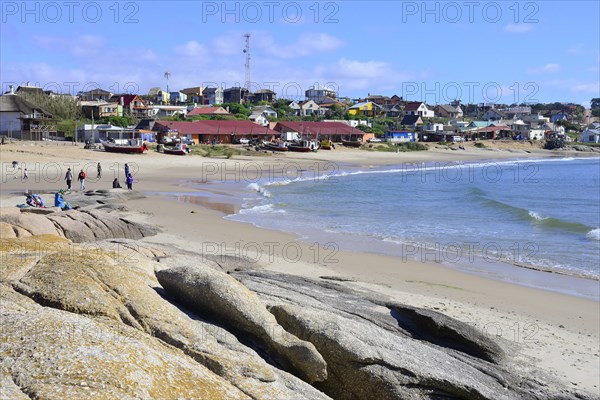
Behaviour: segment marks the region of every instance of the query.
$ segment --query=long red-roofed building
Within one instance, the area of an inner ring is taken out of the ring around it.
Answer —
[[[304,121],[278,121],[273,129],[279,133],[296,132],[305,137],[309,137],[312,139],[329,139],[335,142],[339,142],[350,139],[359,138],[365,141],[375,135],[366,133],[343,122]]]
[[[157,132],[157,139],[160,143],[164,136],[184,135],[193,140],[196,144],[203,143],[234,143],[240,138],[259,138],[263,140],[271,140],[280,133],[266,127],[261,126],[249,121],[227,120],[202,120],[193,122],[183,121],[156,121],[153,130]]]

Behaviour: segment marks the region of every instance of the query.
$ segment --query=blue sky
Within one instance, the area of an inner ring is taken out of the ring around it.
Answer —
[[[96,86],[115,92],[137,92],[144,95],[152,86],[166,88],[165,71],[170,71],[169,90],[212,83],[228,86],[245,83],[243,33],[251,33],[251,79],[254,88],[272,88],[282,97],[296,98],[315,83],[336,88],[340,96],[355,98],[370,94],[399,95],[412,100],[423,100],[430,104],[445,103],[458,96],[465,102],[531,102],[568,101],[588,105],[591,97],[600,97],[600,1],[482,1],[432,2],[410,1],[259,1],[255,2],[189,1],[108,1],[92,2],[39,2],[3,1],[0,42],[0,70],[3,91],[10,84],[37,84],[56,91],[71,92]]]

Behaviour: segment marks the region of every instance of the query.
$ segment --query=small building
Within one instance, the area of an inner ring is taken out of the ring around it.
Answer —
[[[439,117],[454,119],[463,119],[463,112],[459,104],[455,107],[451,105],[445,104],[443,105],[439,105],[434,108],[435,114]]]
[[[483,114],[482,118],[483,120],[492,121],[496,121],[504,119],[507,119],[507,115],[503,112],[492,108],[490,108]]]
[[[198,86],[198,87],[194,87],[182,89],[180,92],[186,96],[186,101],[189,101],[190,103],[203,104],[204,87]]]
[[[41,140],[56,137],[57,133],[53,119],[53,115],[29,102],[13,92],[11,87],[11,93],[0,96],[0,134],[15,138],[19,138],[25,140]]]
[[[384,136],[385,141],[393,143],[408,142],[416,142],[416,135],[414,131],[387,131]]]
[[[191,109],[188,106],[188,111],[186,116],[187,118],[204,115],[209,116],[214,116],[218,115],[225,116],[232,116],[232,114],[226,109],[220,106],[198,106]]]
[[[546,131],[542,129],[531,129],[527,134],[527,138],[530,140],[542,140],[546,138]]]
[[[115,95],[110,98],[109,102],[113,103],[117,103],[121,105],[123,109],[123,115],[129,115],[142,118],[152,115],[151,107],[147,105],[145,101],[139,96],[134,94],[123,94],[121,95]]]
[[[187,103],[187,94],[186,94],[182,92],[171,92],[170,95],[170,103],[173,105],[183,105]]]
[[[435,112],[429,109],[425,103],[421,102],[407,102],[404,107],[405,115],[408,116],[419,116],[425,118],[432,118],[435,116]]]
[[[568,116],[566,113],[562,112],[558,113],[557,113],[550,116],[550,121],[551,123],[555,123],[562,120],[566,121],[568,120]]]
[[[160,105],[151,105],[148,116],[165,117],[172,117],[177,115],[181,115],[185,116],[187,113],[187,106]]]
[[[224,104],[224,91],[221,87],[216,88],[208,87],[203,90],[202,96],[202,100],[201,104],[205,105],[209,105]]]
[[[272,103],[274,102],[276,98],[276,94],[274,91],[267,89],[261,89],[253,93],[250,97],[250,101],[255,104],[257,104],[260,102],[265,102]]]
[[[238,87],[231,87],[233,88],[228,88],[223,91],[223,99],[224,103],[234,103],[241,104],[246,103],[250,94],[246,88]]]
[[[350,115],[357,116],[374,117],[380,115],[382,112],[382,107],[374,102],[369,101],[365,102],[359,103],[352,106],[347,110]]]
[[[305,91],[305,97],[309,100],[313,100],[318,103],[322,100],[327,97],[332,99],[336,99],[337,93],[333,90],[329,88],[323,87],[319,87],[319,85],[316,85],[311,88]]]
[[[82,109],[82,114],[87,118],[99,119],[104,117],[119,116],[123,116],[123,107],[119,103],[115,102],[110,103],[102,100],[98,100],[96,101],[80,101],[79,104]]]
[[[250,116],[248,118],[249,120],[262,126],[269,126],[269,119],[276,119],[278,114],[274,109],[268,106],[256,106],[252,108]]]
[[[588,143],[600,143],[600,129],[587,129],[581,133],[579,138],[578,140],[579,142]]]
[[[401,125],[415,127],[419,125],[423,125],[423,121],[420,115],[405,115],[401,121]]]
[[[104,101],[108,102],[113,95],[113,93],[99,88],[98,88],[85,92],[80,92],[79,95],[80,100],[85,101]]]

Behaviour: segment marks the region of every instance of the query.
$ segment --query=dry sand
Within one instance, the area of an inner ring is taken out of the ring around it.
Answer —
[[[535,367],[553,373],[567,385],[575,385],[598,395],[600,384],[599,340],[600,336],[600,303],[594,301],[484,278],[434,264],[406,261],[391,257],[342,251],[333,252],[331,248],[319,248],[300,242],[292,235],[223,219],[223,213],[235,210],[235,202],[205,201],[200,205],[175,201],[161,196],[151,196],[132,202],[127,206],[140,212],[130,217],[160,225],[164,231],[146,241],[165,243],[214,254],[245,255],[255,259],[257,267],[311,277],[334,276],[352,279],[348,286],[373,290],[390,296],[403,303],[437,310],[472,324],[486,333],[519,344],[513,358],[534,365],[533,370],[524,369],[523,374],[535,374]],[[546,158],[550,153],[531,146],[509,151],[493,151],[466,146],[464,151],[437,149],[426,152],[404,153],[384,153],[345,149],[307,154],[289,154],[235,158],[230,160],[171,156],[152,152],[144,155],[121,155],[83,149],[79,146],[52,143],[44,145],[28,143],[0,145],[0,161],[2,165],[2,194],[0,207],[8,207],[24,201],[24,197],[13,195],[27,190],[42,192],[64,187],[63,177],[68,165],[76,172],[84,166],[89,175],[87,189],[109,188],[115,176],[123,180],[123,164],[129,163],[135,177],[134,189],[147,192],[188,192],[194,190],[183,185],[185,181],[195,180],[211,191],[219,191],[219,186],[207,181],[234,180],[245,182],[254,179],[253,170],[258,164],[263,174],[284,175],[290,171],[327,175],[334,168],[363,167],[430,161],[451,162],[521,157]],[[27,164],[29,172],[29,181],[23,182],[19,171],[12,171],[12,160]],[[97,181],[95,170],[97,161],[103,164],[103,178]]]

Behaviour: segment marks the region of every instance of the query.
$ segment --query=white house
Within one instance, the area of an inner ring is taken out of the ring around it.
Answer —
[[[298,104],[299,107],[297,115],[303,117],[311,116],[316,115],[324,115],[327,110],[319,105],[313,100],[307,100]]]
[[[180,106],[158,105],[152,105],[149,112],[151,116],[166,117],[171,117],[177,115],[186,115],[188,111],[187,106]]]
[[[422,102],[411,102],[406,104],[404,109],[405,115],[415,115],[427,118],[432,118],[435,116],[435,112],[433,110],[429,110],[426,104]]]
[[[545,130],[541,129],[533,129],[528,132],[528,139],[531,140],[541,140],[545,139]]]
[[[579,142],[588,143],[600,143],[600,129],[587,129],[583,132],[582,132],[579,138]]]
[[[482,118],[483,120],[492,121],[496,121],[501,120],[507,118],[506,114],[504,112],[490,108],[483,114]]]
[[[252,108],[250,116],[249,115],[249,120],[258,124],[262,126],[269,126],[269,118],[273,119],[274,118],[276,119],[278,115],[276,111],[272,108],[268,106],[256,106]]]

